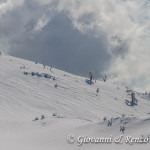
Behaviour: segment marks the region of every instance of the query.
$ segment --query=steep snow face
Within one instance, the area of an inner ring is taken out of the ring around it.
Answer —
[[[131,102],[131,91],[120,85],[114,83],[99,81],[93,81],[94,84],[87,84],[86,79],[48,66],[9,56],[1,55],[0,58],[0,149],[5,150],[31,150],[47,150],[51,149],[56,150],[62,149],[66,150],[85,149],[98,149],[104,147],[117,149],[121,148],[122,149],[130,144],[123,144],[119,146],[113,143],[111,144],[86,144],[79,147],[77,141],[73,144],[67,143],[66,139],[68,134],[73,134],[76,138],[81,135],[97,137],[102,136],[112,136],[114,137],[123,134],[125,138],[126,135],[138,136],[149,136],[150,129],[149,125],[150,121],[150,96],[144,94],[135,92],[135,101]],[[134,144],[133,148],[148,148],[149,143],[145,144]],[[42,121],[40,117],[44,114]]]

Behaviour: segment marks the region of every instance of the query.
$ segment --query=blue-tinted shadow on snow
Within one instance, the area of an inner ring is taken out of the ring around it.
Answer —
[[[86,79],[85,82],[90,85],[95,84],[90,80]]]
[[[57,80],[56,79],[55,77],[50,75],[50,74],[45,73],[31,72],[24,72],[25,75],[28,75],[40,77],[49,78],[47,79],[53,78],[53,80]]]
[[[128,100],[125,100],[126,105],[131,106],[137,106],[138,104],[138,102],[136,98],[133,102]]]

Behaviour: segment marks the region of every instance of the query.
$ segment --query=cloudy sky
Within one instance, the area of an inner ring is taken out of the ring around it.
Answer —
[[[44,60],[47,65],[52,65],[59,69],[80,75],[86,76],[89,69],[93,70],[96,78],[101,78],[104,73],[108,75],[110,80],[123,83],[129,86],[139,88],[146,88],[150,89],[150,12],[150,0],[0,0],[0,49],[5,53],[30,60],[41,62]]]

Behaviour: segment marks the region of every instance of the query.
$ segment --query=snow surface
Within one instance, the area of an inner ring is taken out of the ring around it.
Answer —
[[[50,71],[50,67],[45,67],[41,64],[5,55],[1,55],[0,58],[0,150],[78,150],[83,149],[88,150],[111,149],[138,149],[149,150],[150,142],[146,144],[136,144],[130,145],[124,142],[123,144],[116,144],[113,142],[110,144],[103,143],[95,144],[90,143],[79,146],[78,145],[77,141],[71,144],[67,142],[67,136],[71,134],[78,138],[79,136],[98,137],[108,137],[112,136],[114,138],[121,135],[124,137],[128,136],[141,137],[139,136],[149,137],[150,133],[150,97],[144,94],[135,92],[135,96],[138,102],[131,104],[131,91],[127,92],[127,88],[114,83],[99,81],[94,82],[94,84],[90,85],[85,82],[86,78],[75,75],[53,68]],[[120,126],[126,127],[124,133],[120,131]],[[52,76],[49,78],[45,78],[43,72]],[[40,120],[33,121],[37,116]],[[46,117],[41,121],[41,115]],[[112,122],[111,126],[107,126],[111,121],[112,117]],[[39,73],[32,76],[32,72]],[[99,93],[96,92],[99,87]],[[25,71],[28,74],[24,74]],[[106,119],[104,122],[104,116]]]

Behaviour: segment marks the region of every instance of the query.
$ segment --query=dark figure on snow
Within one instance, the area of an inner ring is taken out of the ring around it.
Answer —
[[[132,99],[132,104],[134,102],[135,98],[135,93],[133,91],[131,95]]]
[[[93,76],[93,74],[90,70],[89,72],[90,84],[92,84]]]

